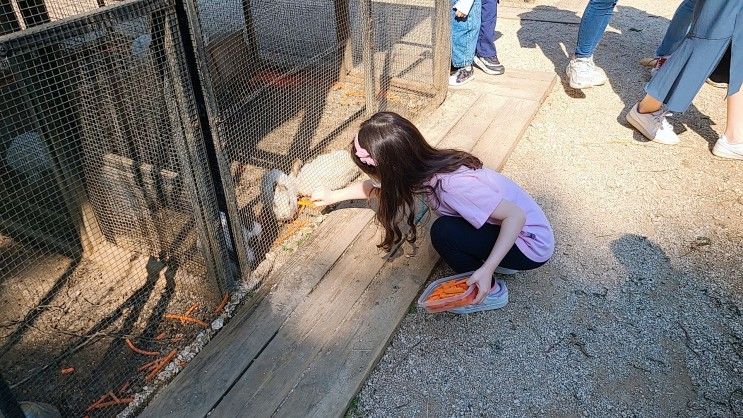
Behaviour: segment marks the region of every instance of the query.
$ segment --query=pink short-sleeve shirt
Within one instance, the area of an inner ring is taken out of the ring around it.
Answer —
[[[436,174],[428,183],[435,188],[438,202],[432,196],[428,196],[428,203],[439,215],[462,217],[477,229],[481,228],[486,222],[497,225],[501,222],[488,219],[504,198],[517,205],[525,212],[526,222],[515,243],[522,253],[535,262],[546,262],[553,254],[555,241],[552,229],[543,211],[530,195],[510,179],[495,171],[485,168],[474,170],[463,166],[451,173]]]

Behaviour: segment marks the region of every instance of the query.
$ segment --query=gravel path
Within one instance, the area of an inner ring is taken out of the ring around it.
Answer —
[[[503,171],[535,195],[553,223],[558,243],[554,259],[542,269],[508,278],[512,302],[502,310],[464,316],[448,314],[431,315],[412,309],[351,408],[348,415],[377,417],[450,416],[743,416],[743,164],[716,159],[709,151],[725,121],[724,91],[706,85],[688,112],[673,119],[683,143],[674,147],[645,142],[624,123],[624,113],[640,97],[648,72],[637,64],[639,58],[651,55],[677,2],[621,1],[610,30],[596,54],[596,62],[607,71],[612,83],[580,94],[558,83]],[[575,41],[577,25],[500,19],[499,55],[507,67],[564,71],[568,52]],[[562,15],[581,11],[585,1],[546,1],[539,8],[557,7]],[[438,266],[434,278],[452,273],[444,266]]]

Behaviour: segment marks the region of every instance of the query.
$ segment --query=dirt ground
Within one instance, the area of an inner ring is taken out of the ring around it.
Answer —
[[[576,38],[577,24],[537,21],[547,15],[571,17],[581,13],[586,1],[519,2],[528,21],[501,19],[498,23],[498,55],[507,67],[556,71],[562,76],[503,170],[539,200],[554,226],[558,245],[552,262],[537,270],[507,278],[511,303],[502,310],[464,316],[449,314],[430,315],[412,307],[380,362],[352,405],[348,415],[377,417],[452,416],[743,416],[743,164],[714,158],[709,151],[725,124],[724,91],[705,85],[688,111],[671,119],[683,142],[675,147],[646,142],[623,121],[627,111],[640,97],[649,72],[637,64],[640,58],[652,55],[678,2],[620,1],[610,28],[595,55],[596,62],[608,73],[610,84],[580,93],[566,87],[564,69]],[[447,267],[439,265],[432,278],[451,274]]]

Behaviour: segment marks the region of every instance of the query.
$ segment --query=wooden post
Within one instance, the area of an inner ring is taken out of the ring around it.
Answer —
[[[13,6],[9,0],[0,0],[0,36],[10,33],[20,31],[21,27],[14,10]]]
[[[242,7],[245,24],[245,35],[249,56],[247,57],[249,62],[255,62],[259,59],[257,38],[255,32],[251,0],[242,0]]]
[[[27,27],[31,27],[50,22],[51,21],[45,4],[43,0],[18,0],[17,3],[24,21]]]
[[[340,65],[339,78],[340,81],[345,81],[347,76],[353,68],[353,55],[352,42],[350,32],[350,19],[349,0],[334,0],[334,7],[336,30],[336,36],[338,45],[340,49],[341,61]]]
[[[365,115],[368,117],[374,114],[377,109],[377,99],[375,89],[374,48],[373,41],[372,0],[361,0],[362,40],[362,51],[364,71],[365,103]]]
[[[208,76],[209,72],[207,54],[201,29],[198,23],[198,14],[194,0],[183,1],[187,22],[190,22],[193,46],[183,44],[194,62],[186,65],[191,73],[194,94],[196,98],[197,105],[202,106],[206,109],[206,117],[200,114],[200,125],[204,133],[204,139],[207,152],[216,159],[218,174],[215,180],[215,188],[222,191],[224,200],[221,204],[226,205],[226,213],[232,234],[232,243],[237,255],[240,274],[245,281],[249,279],[251,265],[246,250],[248,244],[245,240],[241,225],[235,190],[232,184],[225,188],[222,182],[231,182],[232,178],[229,161],[225,158],[225,154],[222,148],[225,128],[221,119],[222,115],[217,105],[212,79]],[[199,78],[197,74],[203,74],[204,78]]]
[[[432,106],[437,107],[445,100],[448,87],[448,77],[450,72],[451,64],[451,5],[450,0],[435,0],[435,13],[433,25],[433,79],[436,92]]]

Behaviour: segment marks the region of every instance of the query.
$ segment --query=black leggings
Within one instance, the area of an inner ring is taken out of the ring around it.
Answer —
[[[492,250],[500,231],[499,226],[486,223],[482,228],[476,229],[467,221],[461,217],[441,216],[431,226],[431,237],[433,246],[446,263],[458,273],[462,273],[476,270],[481,267]],[[501,262],[499,266],[504,268],[522,271],[534,269],[544,264],[546,262],[536,262],[530,259],[514,244]]]

